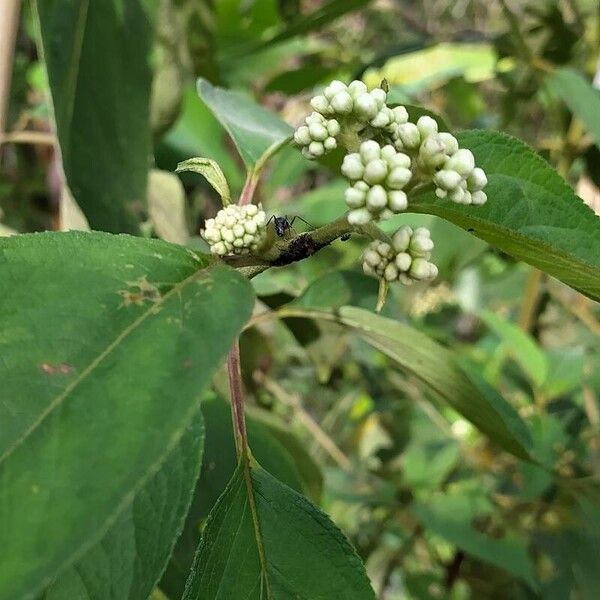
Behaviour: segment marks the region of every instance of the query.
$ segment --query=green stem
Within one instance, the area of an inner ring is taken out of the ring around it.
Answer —
[[[239,339],[236,339],[229,353],[227,361],[231,401],[232,417],[236,449],[238,457],[246,457],[248,454],[248,444],[245,420],[240,360]]]

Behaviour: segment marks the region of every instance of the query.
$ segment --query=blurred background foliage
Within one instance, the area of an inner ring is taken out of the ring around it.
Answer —
[[[393,289],[383,314],[411,324],[459,354],[514,406],[530,428],[536,456],[547,468],[518,460],[497,447],[462,417],[423,391],[389,359],[336,325],[295,318],[259,324],[242,337],[244,376],[250,404],[250,438],[258,460],[282,480],[319,502],[358,548],[378,596],[385,600],[454,598],[596,598],[600,590],[600,495],[596,483],[600,470],[600,326],[598,305],[553,279],[497,251],[445,221],[424,215],[402,215],[389,224],[390,230],[404,222],[431,227],[440,278],[431,286]],[[198,230],[219,208],[218,197],[204,181],[194,175],[172,176],[177,161],[201,155],[219,161],[234,195],[242,189],[246,171],[229,137],[194,89],[197,77],[241,92],[296,126],[306,114],[314,91],[329,80],[361,78],[371,86],[386,78],[394,101],[421,104],[441,114],[453,129],[494,128],[523,138],[556,168],[596,211],[600,211],[600,11],[598,0],[146,0],[130,18],[140,46],[150,26],[156,33],[141,64],[117,55],[109,78],[90,64],[78,84],[92,86],[79,126],[98,138],[78,141],[71,159],[63,144],[63,164],[55,148],[46,72],[40,60],[35,10],[23,2],[13,65],[10,104],[3,121],[0,175],[0,234],[85,227],[134,232],[204,249]],[[303,263],[268,271],[253,279],[261,310],[309,297],[311,305],[375,307],[377,284],[358,269],[363,243],[353,239],[328,248]],[[300,215],[316,227],[344,213],[343,183],[333,170],[314,165],[290,147],[276,156],[261,181],[256,195],[271,214]],[[226,405],[213,395],[205,403],[207,439],[206,458],[190,518],[160,587],[168,597],[178,598],[204,519],[234,469],[234,452]],[[115,161],[112,143],[116,135],[94,101],[98,94],[123,111],[119,119],[136,124],[136,135],[120,141],[123,158],[109,174],[102,165]],[[61,177],[82,158],[98,167],[81,185],[97,193],[83,203],[77,189],[67,190]],[[119,170],[136,170],[147,194],[118,186]],[[136,72],[142,82],[149,64],[152,88],[127,87]],[[120,192],[129,194],[125,213],[108,210]],[[216,390],[226,397],[226,380],[222,372],[215,381]]]

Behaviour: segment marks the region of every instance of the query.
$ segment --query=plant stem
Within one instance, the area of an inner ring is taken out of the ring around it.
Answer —
[[[0,3],[0,142],[4,136],[10,96],[12,74],[13,56],[16,37],[19,22],[20,4],[20,0],[2,0]]]
[[[229,353],[227,361],[231,401],[232,417],[237,456],[246,456],[248,452],[248,444],[245,420],[244,407],[240,361],[239,338],[234,343]]]

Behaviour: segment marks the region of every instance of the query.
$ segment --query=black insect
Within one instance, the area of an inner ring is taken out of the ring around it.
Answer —
[[[287,216],[280,216],[280,217],[273,215],[267,223],[267,225],[272,221],[273,221],[276,234],[280,237],[285,237],[287,230],[293,230],[293,225],[296,219],[299,219],[303,222],[310,227],[311,226],[306,220],[299,216],[294,216],[290,221]]]

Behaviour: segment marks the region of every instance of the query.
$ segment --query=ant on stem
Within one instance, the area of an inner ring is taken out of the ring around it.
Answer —
[[[295,232],[293,228],[293,224],[297,218],[308,226],[312,227],[306,220],[301,217],[297,215],[291,218],[291,222],[288,218],[287,215],[279,217],[274,215],[267,221],[267,227],[271,221],[273,221],[276,234],[280,237],[284,237],[287,231],[291,230]]]

